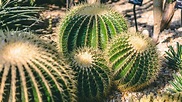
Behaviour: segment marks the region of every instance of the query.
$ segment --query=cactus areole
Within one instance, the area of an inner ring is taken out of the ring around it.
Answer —
[[[110,71],[107,65],[107,61],[105,59],[103,55],[100,50],[95,50],[91,48],[84,47],[83,49],[82,47],[75,50],[74,50],[72,59],[72,63],[71,65],[76,74],[75,73],[78,83],[77,87],[78,89],[78,102],[102,102],[107,95],[109,91],[110,87]]]
[[[127,25],[126,21],[120,14],[108,7],[104,5],[96,4],[92,5],[86,4],[88,5],[81,5],[72,9],[63,20],[60,25],[59,40],[60,48],[64,55],[69,53],[75,49],[77,47],[87,46],[90,47],[102,49],[102,50],[106,48],[109,41],[112,38],[116,35],[126,31],[127,29]]]
[[[111,43],[108,48],[107,51],[108,57],[109,55],[109,60],[113,70],[114,70],[114,81],[120,91],[135,91],[140,89],[146,86],[153,81],[156,77],[159,70],[159,60],[158,55],[155,44],[153,43],[152,39],[151,39],[140,34],[137,34],[129,32],[130,33],[124,33],[120,35],[111,41]]]
[[[70,74],[68,73],[69,67],[66,65],[64,63],[58,55],[59,55],[55,48],[51,44],[47,43],[28,33],[15,31],[16,32],[0,32],[0,88],[0,102],[56,102],[74,102],[74,94],[71,90],[73,87],[73,82]]]

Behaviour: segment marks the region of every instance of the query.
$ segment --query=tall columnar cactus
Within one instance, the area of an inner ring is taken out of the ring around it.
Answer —
[[[77,102],[98,102],[103,101],[104,97],[107,95],[110,88],[110,76],[109,78],[110,71],[108,67],[107,62],[104,57],[102,53],[98,50],[95,50],[91,48],[83,47],[85,48],[79,48],[74,51],[72,55],[72,64],[71,62],[72,68],[76,74],[75,73],[78,83],[77,87],[78,89],[78,97],[79,101]]]
[[[52,47],[50,43],[47,43],[28,33],[22,32],[18,32],[0,32],[0,102],[70,102],[75,101],[74,89],[74,81],[73,83],[70,67],[63,62],[56,49]]]
[[[109,57],[109,60],[113,70],[114,70],[114,81],[120,91],[134,91],[144,87],[145,86],[152,82],[155,78],[159,70],[159,62],[158,55],[155,44],[153,43],[151,39],[142,35],[138,34],[130,33],[131,32],[127,33],[124,33],[118,36],[114,39],[111,42],[111,43],[106,51]]]
[[[72,9],[61,23],[60,25],[59,40],[60,49],[63,54],[67,54],[72,51],[77,47],[86,46],[97,48],[104,49],[107,47],[108,41],[116,35],[127,30],[127,24],[125,20],[120,14],[108,7],[103,5],[95,4],[90,4],[85,5],[81,5]]]

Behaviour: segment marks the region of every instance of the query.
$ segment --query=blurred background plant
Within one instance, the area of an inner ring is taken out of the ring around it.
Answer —
[[[0,29],[20,29],[22,30],[29,29],[35,25],[36,23],[42,21],[39,18],[39,13],[42,9],[41,7],[37,7],[33,6],[33,1],[35,0],[30,0],[29,4],[26,3],[28,2],[21,0],[0,0]]]
[[[161,32],[165,29],[169,27],[170,24],[174,14],[175,10],[175,8],[176,0],[153,0],[153,8],[154,24],[153,39],[156,41],[158,41],[158,39],[160,32]]]

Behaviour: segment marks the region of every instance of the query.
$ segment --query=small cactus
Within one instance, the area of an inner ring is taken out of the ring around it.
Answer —
[[[172,46],[167,47],[170,49],[167,51],[166,52],[166,56],[165,57],[167,61],[167,64],[169,68],[178,69],[182,69],[182,45],[178,44],[180,43],[178,41],[176,45],[177,45],[176,52]]]
[[[107,62],[104,58],[103,54],[99,50],[95,50],[91,48],[83,47],[85,48],[79,48],[74,51],[72,55],[72,68],[75,72],[76,74],[75,73],[78,83],[77,87],[78,89],[78,102],[98,102],[103,101],[104,97],[107,96],[108,93],[110,88],[110,76],[109,78],[110,71],[108,67]]]
[[[24,32],[15,31],[9,32],[2,32],[1,30],[0,35],[0,102],[71,102],[75,101],[74,89],[74,84],[70,70],[70,67],[63,62],[56,49],[49,43],[45,43],[45,41],[39,39],[35,36],[31,34]]]
[[[124,33],[118,36],[114,39],[111,42],[107,50],[106,51],[109,58],[110,63],[114,72],[114,81],[120,91],[135,91],[140,89],[146,86],[150,83],[155,79],[157,74],[159,70],[159,60],[158,55],[155,44],[151,41],[153,40],[141,34],[137,34],[129,32],[128,33]]]
[[[60,49],[63,54],[67,56],[67,55],[77,47],[79,47],[86,46],[95,48],[104,49],[107,47],[108,41],[116,35],[127,30],[127,25],[126,21],[120,14],[108,7],[104,5],[98,4],[84,4],[86,5],[81,5],[77,7],[76,7],[69,12],[65,19],[64,18],[60,25],[59,40]]]

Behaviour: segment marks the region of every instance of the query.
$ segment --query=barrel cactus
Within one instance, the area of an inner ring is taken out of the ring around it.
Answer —
[[[5,32],[0,31],[0,36],[0,102],[71,102],[75,101],[75,96],[74,92],[75,88],[71,73],[70,67],[63,62],[56,49],[49,43],[45,43],[45,41],[39,39],[35,36],[29,33],[21,32],[17,31]]]
[[[101,51],[93,49],[93,48],[84,47],[82,48],[77,48],[72,54],[72,61],[71,65],[76,74],[75,75],[77,79],[78,83],[77,85],[78,93],[78,102],[98,102],[103,101],[104,97],[107,96],[108,93],[110,88],[110,76],[109,78],[110,71],[108,67],[107,62],[104,57]]]
[[[135,91],[140,89],[146,86],[154,80],[159,70],[159,60],[158,55],[155,44],[153,42],[150,38],[147,37],[140,34],[139,34],[128,32],[129,33],[124,33],[118,36],[110,42],[112,43],[107,46],[109,46],[106,51],[109,58],[110,63],[114,72],[114,82],[117,87],[120,91]]]
[[[61,53],[62,51],[64,55],[66,55],[72,51],[77,47],[79,47],[86,46],[95,48],[104,49],[107,47],[108,41],[116,35],[127,30],[127,23],[123,17],[118,13],[107,6],[99,4],[84,4],[86,5],[81,5],[76,7],[71,10],[63,20],[60,25],[59,38],[59,42]]]

